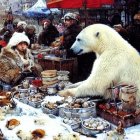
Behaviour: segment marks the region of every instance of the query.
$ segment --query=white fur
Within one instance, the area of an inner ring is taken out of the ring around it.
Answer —
[[[106,25],[100,24],[96,24],[89,26],[82,30],[77,37],[76,41],[74,43],[71,48],[75,53],[81,52],[79,53],[82,54],[90,52],[95,52],[97,56],[97,58],[94,63],[91,73],[87,80],[83,81],[78,87],[64,90],[60,92],[60,95],[64,96],[68,96],[70,95],[80,97],[78,96],[97,95],[101,95],[107,98],[108,98],[107,92],[107,88],[109,88],[111,83],[113,82],[116,84],[124,82],[128,84],[132,84],[131,83],[136,85],[138,89],[137,96],[137,102],[139,102],[140,98],[140,58],[139,53],[112,28]],[[80,51],[82,49],[84,51]]]

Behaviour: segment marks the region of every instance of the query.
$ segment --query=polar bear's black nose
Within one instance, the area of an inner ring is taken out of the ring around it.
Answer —
[[[73,52],[73,49],[71,47],[70,50],[71,51]]]

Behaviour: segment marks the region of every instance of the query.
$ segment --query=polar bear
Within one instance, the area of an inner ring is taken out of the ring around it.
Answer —
[[[108,26],[103,24],[95,24],[87,27],[80,32],[71,48],[74,52],[74,53],[78,55],[90,52],[95,52],[97,57],[95,61],[94,62],[92,70],[90,75],[86,80],[79,83],[74,84],[74,86],[59,92],[59,95],[67,97],[68,96],[74,96],[78,97],[83,96],[94,96],[99,95],[108,98],[107,90],[112,82],[116,84],[125,82],[125,83],[129,84],[131,83],[135,85],[138,89],[137,94],[137,102],[139,102],[140,98],[140,58],[139,54],[135,48],[134,48],[115,31],[115,30]]]

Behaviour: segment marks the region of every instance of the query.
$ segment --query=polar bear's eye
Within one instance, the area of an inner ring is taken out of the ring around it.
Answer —
[[[81,41],[80,37],[79,39],[78,37],[77,41]]]
[[[76,137],[75,133],[74,135],[73,133],[73,137]]]
[[[97,32],[96,35],[97,38],[99,36],[99,32]]]

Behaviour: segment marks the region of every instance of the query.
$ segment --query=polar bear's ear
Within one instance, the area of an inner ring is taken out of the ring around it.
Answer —
[[[99,32],[98,31],[95,35],[97,38],[99,36]]]

